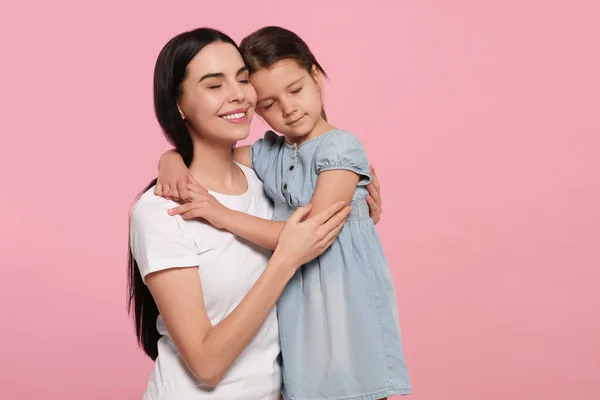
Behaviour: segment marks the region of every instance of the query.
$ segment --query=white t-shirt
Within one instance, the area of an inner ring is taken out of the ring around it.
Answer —
[[[213,326],[219,323],[240,303],[264,270],[272,253],[228,232],[219,230],[206,223],[195,220],[184,220],[179,216],[168,216],[167,211],[179,204],[154,195],[154,187],[141,196],[132,209],[130,234],[132,251],[144,280],[147,274],[164,269],[197,265],[202,285],[206,311]],[[180,356],[160,316],[157,321],[158,332],[164,336],[158,341],[158,356],[144,396],[145,400],[279,399],[281,386],[281,374],[278,356],[280,352],[276,311],[275,306],[254,338],[234,363],[216,388],[204,385],[195,379]],[[248,192],[238,196],[225,195],[211,192],[220,202],[229,208],[267,219],[272,217],[272,204],[263,192],[263,185],[252,169],[239,165],[248,180]]]

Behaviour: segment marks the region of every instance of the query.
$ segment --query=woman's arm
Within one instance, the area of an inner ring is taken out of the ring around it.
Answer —
[[[150,274],[145,280],[157,304],[159,311],[176,346],[187,366],[198,380],[210,386],[216,386],[239,355],[252,339],[266,318],[289,279],[292,269],[286,261],[279,258],[273,258],[262,275],[245,298],[224,321],[213,327],[208,317],[204,304],[202,289],[197,268],[174,268]]]
[[[176,346],[187,366],[200,381],[211,386],[217,386],[232,364],[246,347],[260,328],[277,301],[284,288],[299,266],[321,254],[333,243],[349,212],[348,208],[338,203],[309,221],[300,222],[310,210],[310,206],[297,210],[287,222],[281,234],[279,244],[263,273],[241,303],[218,325],[212,326],[205,309],[202,288],[197,268],[172,268],[148,274],[146,281],[168,330]]]
[[[371,176],[372,174],[372,181],[365,187],[368,191],[367,202],[369,206],[370,216],[376,226],[380,220],[383,212],[380,186],[376,172],[374,166],[370,166]]]

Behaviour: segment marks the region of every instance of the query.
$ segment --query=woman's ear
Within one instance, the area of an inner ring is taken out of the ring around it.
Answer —
[[[178,103],[177,106],[177,107],[181,117],[185,122],[185,118],[186,119],[184,114],[179,105]]]

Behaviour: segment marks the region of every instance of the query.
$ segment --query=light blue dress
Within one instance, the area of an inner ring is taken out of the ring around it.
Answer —
[[[334,244],[321,256],[300,268],[286,287],[277,304],[281,346],[285,400],[327,399],[332,400],[371,400],[393,395],[411,394],[411,386],[402,346],[396,299],[392,277],[366,202],[368,193],[365,187],[371,180],[368,161],[362,145],[354,135],[342,130],[333,130],[299,145],[289,145],[283,137],[269,131],[251,147],[250,156],[253,167],[263,182],[267,196],[274,202],[274,220],[285,220],[299,207],[310,203],[320,172],[339,169],[354,171],[361,176],[352,200],[352,212]]]

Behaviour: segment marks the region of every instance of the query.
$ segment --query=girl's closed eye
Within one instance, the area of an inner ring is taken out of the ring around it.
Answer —
[[[238,82],[245,84],[249,84],[251,82],[247,79],[243,79]]]
[[[275,102],[270,102],[272,103],[265,104],[263,107],[263,109],[267,110],[271,108],[274,103]]]
[[[207,88],[212,89],[217,89],[221,87],[223,85],[221,84],[213,84],[215,85],[211,85]]]
[[[294,94],[299,93],[302,89],[302,87],[299,87],[299,88],[292,90],[293,95]]]

